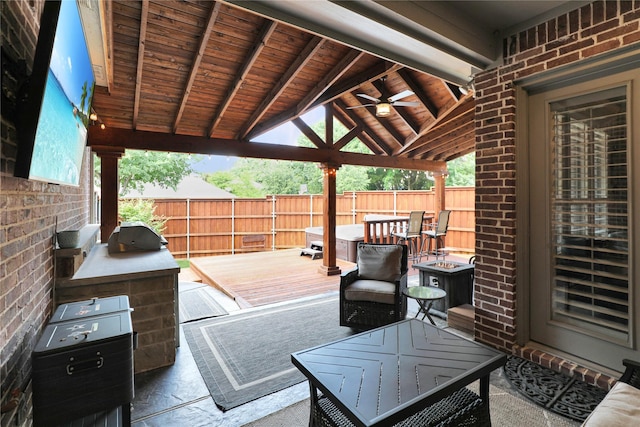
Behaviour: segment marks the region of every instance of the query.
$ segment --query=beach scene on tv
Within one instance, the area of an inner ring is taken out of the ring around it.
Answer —
[[[87,136],[87,129],[90,119],[91,104],[95,86],[95,80],[87,48],[76,1],[63,1],[61,7],[45,91],[40,111],[30,172],[30,178],[60,184],[79,185],[81,167]]]

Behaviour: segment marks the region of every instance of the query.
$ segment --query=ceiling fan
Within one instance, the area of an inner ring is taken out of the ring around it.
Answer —
[[[400,106],[417,106],[421,104],[419,102],[399,101],[402,99],[415,93],[409,90],[405,90],[391,96],[387,91],[384,83],[386,79],[384,76],[381,80],[382,84],[381,96],[378,98],[362,93],[358,93],[357,96],[361,97],[373,102],[373,104],[365,104],[347,108],[350,109],[375,106],[376,110],[376,117],[388,117],[391,113],[391,106],[397,107]]]

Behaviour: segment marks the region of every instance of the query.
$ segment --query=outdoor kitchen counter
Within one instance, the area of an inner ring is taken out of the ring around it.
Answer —
[[[74,276],[55,288],[55,297],[56,305],[98,297],[100,298],[119,295],[128,295],[133,312],[131,314],[134,331],[137,335],[138,345],[134,356],[136,373],[143,372],[174,364],[176,349],[179,344],[178,275],[180,268],[168,249],[117,253],[109,254],[106,243],[94,246]]]

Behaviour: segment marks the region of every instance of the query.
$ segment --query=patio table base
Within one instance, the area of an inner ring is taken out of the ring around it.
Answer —
[[[393,427],[416,427],[473,426],[491,426],[488,409],[478,395],[466,388],[462,388],[453,394],[430,406],[404,420],[393,425]],[[312,427],[356,427],[326,396],[319,396],[312,409]]]

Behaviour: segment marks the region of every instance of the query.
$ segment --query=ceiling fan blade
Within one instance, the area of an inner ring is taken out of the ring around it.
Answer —
[[[393,106],[406,106],[404,107],[413,106],[418,106],[421,104],[418,102],[413,102],[401,101],[391,102],[392,107]]]
[[[374,107],[377,105],[375,104],[362,104],[364,105],[360,105],[349,107],[347,107],[347,109],[351,109],[367,107]]]
[[[356,95],[361,97],[377,103],[381,101],[380,100],[374,97],[370,96],[366,94],[359,93]]]
[[[414,94],[415,93],[410,90],[405,90],[388,98],[389,101],[392,102]]]

